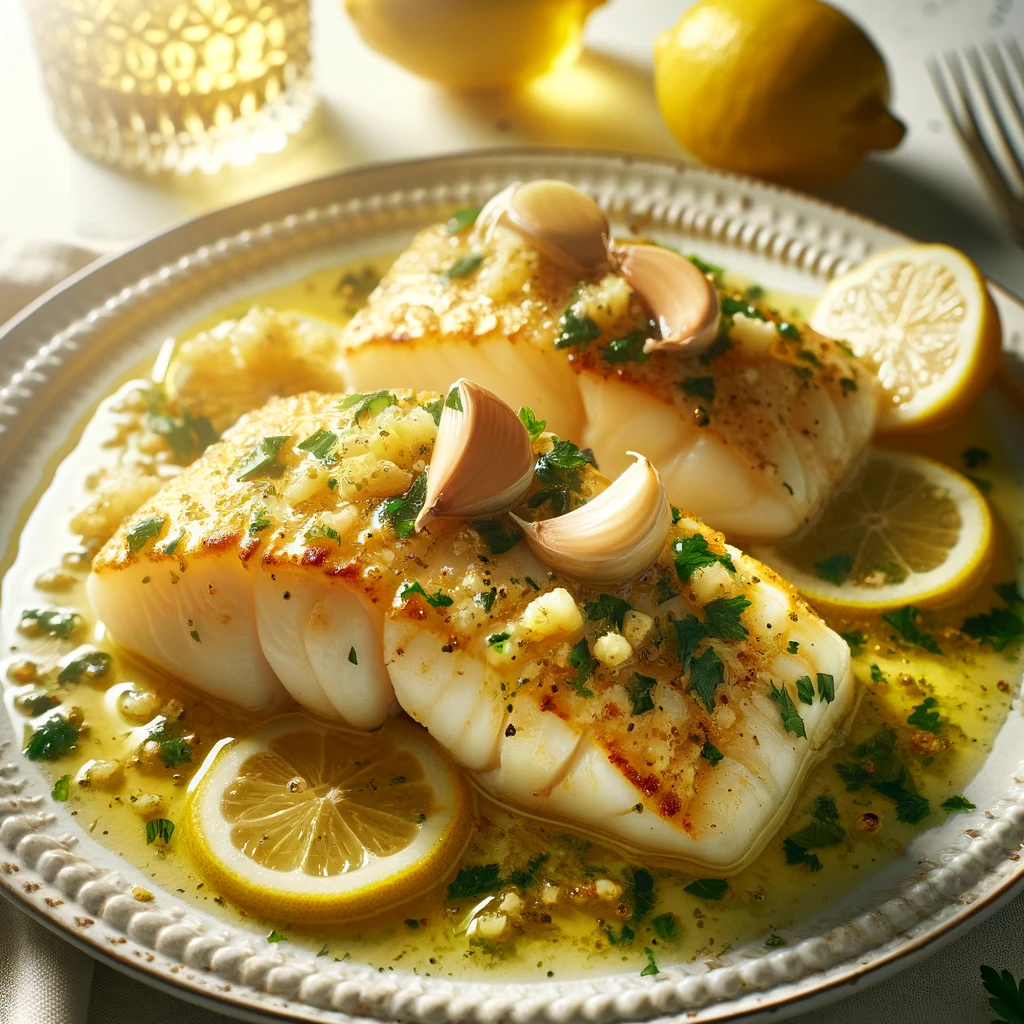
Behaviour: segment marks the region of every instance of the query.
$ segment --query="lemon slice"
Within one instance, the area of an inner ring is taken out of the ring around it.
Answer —
[[[977,488],[960,474],[931,459],[906,453],[873,449],[859,472],[835,492],[823,512],[798,536],[782,545],[756,548],[752,552],[814,602],[843,609],[880,610],[906,604],[934,604],[946,602],[974,586],[989,564],[993,542],[992,520],[986,500]]]
[[[818,301],[810,322],[817,332],[844,342],[874,366],[882,391],[877,428],[884,432],[932,427],[955,417],[977,398],[997,367],[1002,343],[999,316],[977,267],[958,250],[938,244],[904,246],[883,251],[831,282]]]
[[[291,922],[328,922],[368,916],[418,895],[442,879],[464,847],[470,824],[470,797],[460,772],[420,727],[396,719],[375,734],[341,732],[293,714],[219,750],[201,770],[188,806],[186,841],[190,855],[205,877],[237,904],[267,919]]]

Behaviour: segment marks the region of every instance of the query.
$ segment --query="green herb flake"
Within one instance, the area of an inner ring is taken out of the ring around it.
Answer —
[[[762,322],[768,322],[768,317],[756,307],[740,299],[724,295],[721,299],[721,312],[724,317],[732,318],[737,315],[742,315],[750,319],[758,320]]]
[[[739,640],[746,638],[750,634],[741,621],[742,612],[752,603],[743,594],[732,597],[715,599],[704,606],[705,621],[708,636],[713,638]]]
[[[166,522],[164,517],[145,519],[128,528],[125,532],[125,537],[129,554],[134,554],[144,548],[149,541],[159,536]]]
[[[842,639],[847,642],[853,656],[857,656],[861,654],[864,647],[869,639],[863,632],[857,631],[850,632],[842,632],[839,634]]]
[[[84,674],[90,678],[98,678],[106,675],[112,662],[112,658],[108,653],[98,650],[90,650],[76,657],[65,665],[60,671],[57,678],[58,684],[71,684],[79,682]]]
[[[350,646],[350,650],[347,657],[349,662],[354,665],[358,665],[358,658],[356,650],[354,646]]]
[[[800,330],[795,324],[783,320],[776,324],[776,331],[781,337],[798,342],[802,340],[802,336]]]
[[[577,643],[572,646],[568,661],[570,666],[576,670],[576,676],[569,681],[574,690],[582,697],[591,698],[595,694],[586,685],[593,675],[597,663],[590,651],[586,637],[582,637]]]
[[[576,313],[575,305],[570,305],[559,319],[560,332],[555,341],[555,348],[560,349],[581,345],[585,345],[601,336],[601,329],[594,320],[585,313],[581,314]]]
[[[807,854],[808,850],[837,845],[846,839],[846,830],[839,822],[839,812],[833,799],[825,794],[817,797],[812,807],[812,822],[808,825],[786,838],[783,843],[787,864],[806,864],[813,872],[821,869],[820,860],[814,855]]]
[[[723,878],[705,878],[697,880],[685,887],[683,891],[700,899],[718,901],[723,898],[728,889],[728,880]]]
[[[436,426],[439,426],[440,420],[444,405],[444,400],[440,398],[425,402],[422,407],[430,414]]]
[[[677,641],[677,653],[683,673],[689,672],[693,658],[699,644],[707,637],[707,627],[694,614],[689,614],[681,620],[671,619],[671,624],[675,632]]]
[[[34,622],[40,633],[61,639],[67,639],[76,631],[81,623],[81,616],[77,613],[69,611],[34,609],[25,609],[20,616],[21,622]]]
[[[613,340],[601,350],[601,355],[605,362],[612,365],[626,363],[642,364],[651,358],[651,354],[643,351],[648,333],[642,330],[635,330],[623,337]]]
[[[833,702],[835,698],[835,683],[833,675],[826,673],[817,673],[817,690],[819,700],[829,704]]]
[[[175,830],[175,826],[173,822],[165,818],[158,818],[146,822],[145,827],[146,841],[148,845],[153,843],[158,839],[165,845],[169,843]]]
[[[531,443],[536,442],[546,428],[547,424],[546,420],[539,419],[531,408],[524,406],[518,410],[518,417],[528,432],[530,437]]]
[[[236,481],[247,482],[259,477],[277,478],[281,476],[286,467],[279,460],[280,451],[289,440],[289,436],[265,436],[254,449],[239,463]]]
[[[322,462],[328,463],[339,436],[331,431],[319,428],[316,432],[299,443],[297,448],[306,452]]]
[[[523,888],[529,888],[536,883],[538,870],[550,859],[550,852],[540,852],[531,857],[524,868],[510,871],[505,881],[508,884]]]
[[[497,596],[497,591],[496,587],[491,587],[490,590],[478,593],[474,597],[474,603],[481,607],[484,611],[489,613]]]
[[[965,813],[977,809],[975,804],[963,795],[958,794],[950,797],[943,801],[939,806],[948,813]]]
[[[967,618],[961,627],[963,633],[982,643],[990,644],[996,651],[1001,651],[1009,644],[1020,640],[1024,635],[1024,601],[1015,582],[1008,582],[996,585],[994,589],[1006,607],[992,607],[989,612]]]
[[[885,675],[877,664],[873,663],[870,665],[871,681],[877,683],[885,683],[886,679]]]
[[[708,647],[699,657],[693,660],[688,690],[696,695],[710,715],[715,709],[715,695],[717,688],[724,682],[724,665],[712,647]]]
[[[158,744],[159,752],[162,762],[166,768],[175,768],[192,762],[193,751],[189,742],[182,736],[179,728],[164,720],[160,724],[149,732],[147,739]]]
[[[720,266],[707,262],[695,254],[685,254],[685,258],[700,270],[705,275],[712,278],[717,285],[720,285],[725,273],[725,269]]]
[[[287,941],[285,936],[276,930],[272,930],[268,935],[266,940],[268,944],[275,944],[283,941]]]
[[[466,867],[459,870],[455,879],[447,886],[446,897],[447,901],[463,900],[496,891],[505,884],[500,872],[500,866],[496,863]]]
[[[428,594],[417,580],[403,587],[400,593],[401,600],[407,601],[414,595],[421,595],[429,606],[436,608],[447,607],[453,605],[453,599],[440,589],[433,594]]]
[[[651,924],[657,936],[664,941],[674,941],[678,935],[678,920],[675,913],[667,912],[652,918]]]
[[[488,636],[486,641],[488,645],[494,648],[497,653],[502,654],[507,650],[508,641],[510,640],[510,634],[504,631],[503,632],[495,633]]]
[[[671,520],[673,525],[677,525],[682,519],[682,511],[678,508],[674,506],[670,506],[671,514]]]
[[[780,936],[772,932],[764,941],[764,945],[772,948],[781,947],[786,945],[786,940]]]
[[[858,391],[858,385],[855,379],[846,377],[840,379],[840,384],[843,395]]]
[[[908,724],[925,731],[937,734],[941,727],[941,715],[935,709],[938,705],[936,698],[929,696],[920,704],[914,707],[911,714],[907,720]]]
[[[672,586],[668,581],[659,579],[656,584],[657,605],[660,605],[679,596],[679,591]]]
[[[394,393],[389,390],[380,390],[370,393],[358,393],[348,396],[340,402],[341,409],[357,407],[352,420],[353,424],[358,424],[364,416],[375,416],[389,407],[398,404],[398,399]]]
[[[325,943],[321,948],[316,955],[317,958],[323,957],[329,955],[329,946]]]
[[[814,691],[813,684],[809,676],[805,675],[796,680],[796,684],[798,699],[803,703],[809,705],[813,704],[814,696]]]
[[[837,772],[846,784],[847,791],[855,792],[864,786],[868,786],[895,803],[898,819],[912,825],[917,824],[930,814],[930,802],[917,793],[913,781],[896,752],[895,745],[896,737],[892,729],[882,728],[851,751],[852,761],[837,765]]]
[[[460,389],[457,385],[451,388],[445,401],[445,407],[459,412],[464,412]]]
[[[335,529],[324,523],[317,523],[306,530],[303,536],[304,542],[309,545],[314,545],[317,540],[325,539],[334,542],[340,547],[342,543],[340,535]]]
[[[415,521],[421,510],[425,499],[427,484],[427,474],[423,473],[413,481],[408,490],[402,496],[387,501],[384,505],[383,517],[401,539],[406,539],[413,533]]]
[[[677,573],[682,583],[688,583],[695,571],[716,564],[722,564],[731,574],[736,571],[731,558],[727,553],[720,555],[710,549],[706,538],[698,532],[685,538],[673,539],[672,548]]]
[[[625,614],[632,609],[631,605],[624,600],[609,594],[600,594],[596,601],[586,602],[584,608],[585,617],[589,621],[598,621],[609,620],[618,630],[622,629]]]
[[[646,966],[641,970],[640,975],[642,977],[657,975],[660,971],[656,963],[654,951],[649,947],[644,947],[644,954],[647,958],[648,962]]]
[[[420,922],[415,919],[405,919],[404,922],[405,926],[411,930],[416,930],[420,927]]]
[[[471,275],[476,272],[483,262],[483,255],[472,253],[464,256],[455,261],[448,269],[441,274],[442,280],[447,281]]]
[[[247,532],[251,535],[255,535],[263,531],[271,525],[271,521],[268,510],[261,510],[256,516],[250,524]]]
[[[792,655],[796,655],[799,651],[800,646],[799,642],[794,640],[789,640],[787,646],[787,653]]]
[[[470,525],[479,535],[491,554],[502,554],[510,550],[522,539],[522,534],[516,529],[506,527],[501,519],[493,518],[494,519],[473,520]]]
[[[977,468],[988,464],[991,457],[990,452],[982,448],[975,446],[970,446],[961,453],[961,458],[966,469],[973,470]]]
[[[456,234],[465,230],[474,225],[478,216],[482,209],[482,206],[471,206],[456,210],[452,214],[446,224],[446,230],[448,234]]]
[[[823,866],[818,856],[795,842],[789,838],[784,838],[783,847],[786,863],[790,865],[805,865],[813,872],[821,871]]]
[[[56,781],[51,791],[51,798],[55,801],[60,802],[64,802],[68,801],[70,794],[70,786],[72,778],[71,774],[65,774]]]
[[[66,755],[75,745],[80,735],[80,730],[61,715],[55,715],[45,721],[31,733],[23,752],[30,760],[37,761],[43,760],[48,761],[56,760]]]
[[[701,752],[701,757],[708,761],[713,768],[724,759],[725,755],[715,746],[710,741],[706,741],[703,746]]]
[[[716,379],[712,376],[694,376],[683,379],[679,385],[686,395],[701,399],[709,403],[714,403],[716,392]]]
[[[854,557],[849,554],[835,554],[824,560],[813,564],[813,569],[819,577],[838,586],[848,577],[854,566]]]
[[[777,703],[779,707],[785,731],[806,739],[806,731],[804,722],[791,697],[784,683],[779,689],[771,682],[770,698]]]
[[[921,610],[914,606],[909,605],[892,612],[886,613],[881,616],[882,620],[894,628],[901,637],[908,642],[929,652],[939,656],[942,652],[933,636],[922,632],[917,625],[917,620]]]
[[[654,678],[635,673],[624,687],[631,702],[632,714],[636,716],[641,715],[654,709],[652,692],[657,682]]]

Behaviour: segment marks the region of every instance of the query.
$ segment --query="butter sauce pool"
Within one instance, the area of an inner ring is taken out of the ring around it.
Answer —
[[[261,723],[189,689],[108,644],[88,605],[84,584],[89,561],[70,525],[72,514],[90,500],[90,473],[111,452],[102,439],[118,435],[117,416],[102,408],[42,498],[23,535],[16,563],[4,580],[5,706],[26,742],[48,711],[39,679],[68,663],[76,646],[91,641],[114,656],[106,672],[83,671],[80,681],[66,685],[63,710],[85,724],[75,749],[44,767],[84,829],[133,863],[160,887],[232,923],[244,918],[250,928],[320,955],[430,976],[535,979],[578,975],[597,969],[654,972],[649,965],[713,959],[749,941],[783,946],[786,930],[841,899],[903,853],[915,834],[943,820],[942,802],[963,792],[981,765],[1008,711],[1022,672],[1019,653],[982,648],[956,630],[963,618],[993,605],[992,584],[1016,578],[1020,551],[1011,532],[1022,495],[1005,455],[978,411],[944,431],[904,440],[899,445],[962,469],[961,452],[971,445],[992,453],[983,471],[999,526],[998,547],[989,576],[963,602],[927,615],[927,628],[941,643],[942,657],[913,650],[876,617],[828,620],[834,629],[864,638],[853,648],[861,701],[848,740],[822,762],[804,787],[788,820],[755,863],[722,884],[641,860],[560,826],[532,820],[478,793],[473,833],[457,874],[441,879],[436,889],[378,918],[344,926],[307,928],[252,917],[227,903],[191,866],[180,836],[147,844],[146,822],[158,817],[180,823],[191,779],[216,747],[230,737],[242,737]],[[324,269],[292,284],[228,306],[195,325],[189,336],[243,313],[254,303],[342,324],[357,310],[388,261]],[[917,825],[898,820],[896,803],[866,786],[849,793],[836,767],[856,762],[855,749],[885,726],[895,731],[902,758],[932,812]],[[490,865],[531,878],[515,892],[520,904],[500,934],[485,933],[473,922],[497,910],[509,889],[474,892],[472,868]],[[155,713],[178,719],[192,744],[191,761],[170,768],[144,744]],[[26,635],[16,628],[22,610],[50,605],[76,611],[83,620],[72,640]],[[807,848],[804,863],[788,863],[784,839],[833,816],[819,798],[833,800],[842,838],[831,845]],[[913,727],[906,721],[929,696],[943,718],[937,732]],[[768,297],[779,309],[799,311],[808,300],[782,295]],[[132,708],[132,694],[155,695],[142,707]],[[144,903],[153,897],[140,887],[132,894]]]

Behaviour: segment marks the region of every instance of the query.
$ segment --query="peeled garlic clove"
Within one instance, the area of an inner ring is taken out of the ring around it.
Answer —
[[[644,244],[615,245],[609,249],[620,273],[641,300],[659,326],[661,338],[646,340],[644,352],[671,349],[699,352],[707,348],[717,336],[720,313],[720,304],[717,290],[707,276],[685,257],[667,248]]]
[[[428,477],[427,489],[422,509],[416,519],[415,528],[419,530],[436,518],[488,516],[506,512],[521,502],[532,483],[534,459],[530,435],[514,411],[490,391],[462,378],[449,389],[443,408]]]
[[[637,461],[595,499],[563,516],[532,523],[513,517],[524,532],[528,544],[536,556],[551,568],[596,585],[620,585],[636,580],[652,565],[664,548],[671,526],[671,509],[661,477],[648,459],[634,452],[629,452]]]
[[[500,225],[516,232],[547,258],[576,273],[586,273],[609,266],[606,247],[610,231],[606,216],[595,202],[577,189],[561,181],[545,179],[524,183],[515,183],[493,197],[483,209],[477,220],[477,228],[486,239],[492,237],[495,228]]]

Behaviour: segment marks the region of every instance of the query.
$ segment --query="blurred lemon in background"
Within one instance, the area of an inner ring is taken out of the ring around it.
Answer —
[[[458,89],[494,89],[518,85],[554,69],[573,63],[580,53],[582,28],[588,15],[605,0],[414,0],[346,0],[346,8],[364,41],[375,50],[418,75]]]
[[[869,150],[894,148],[906,129],[887,109],[890,88],[884,60],[863,31],[838,10],[818,0],[701,0],[656,41],[654,56],[656,96],[663,116],[680,143],[696,158],[712,166],[763,177],[798,187],[815,187],[837,180],[850,171]]]

